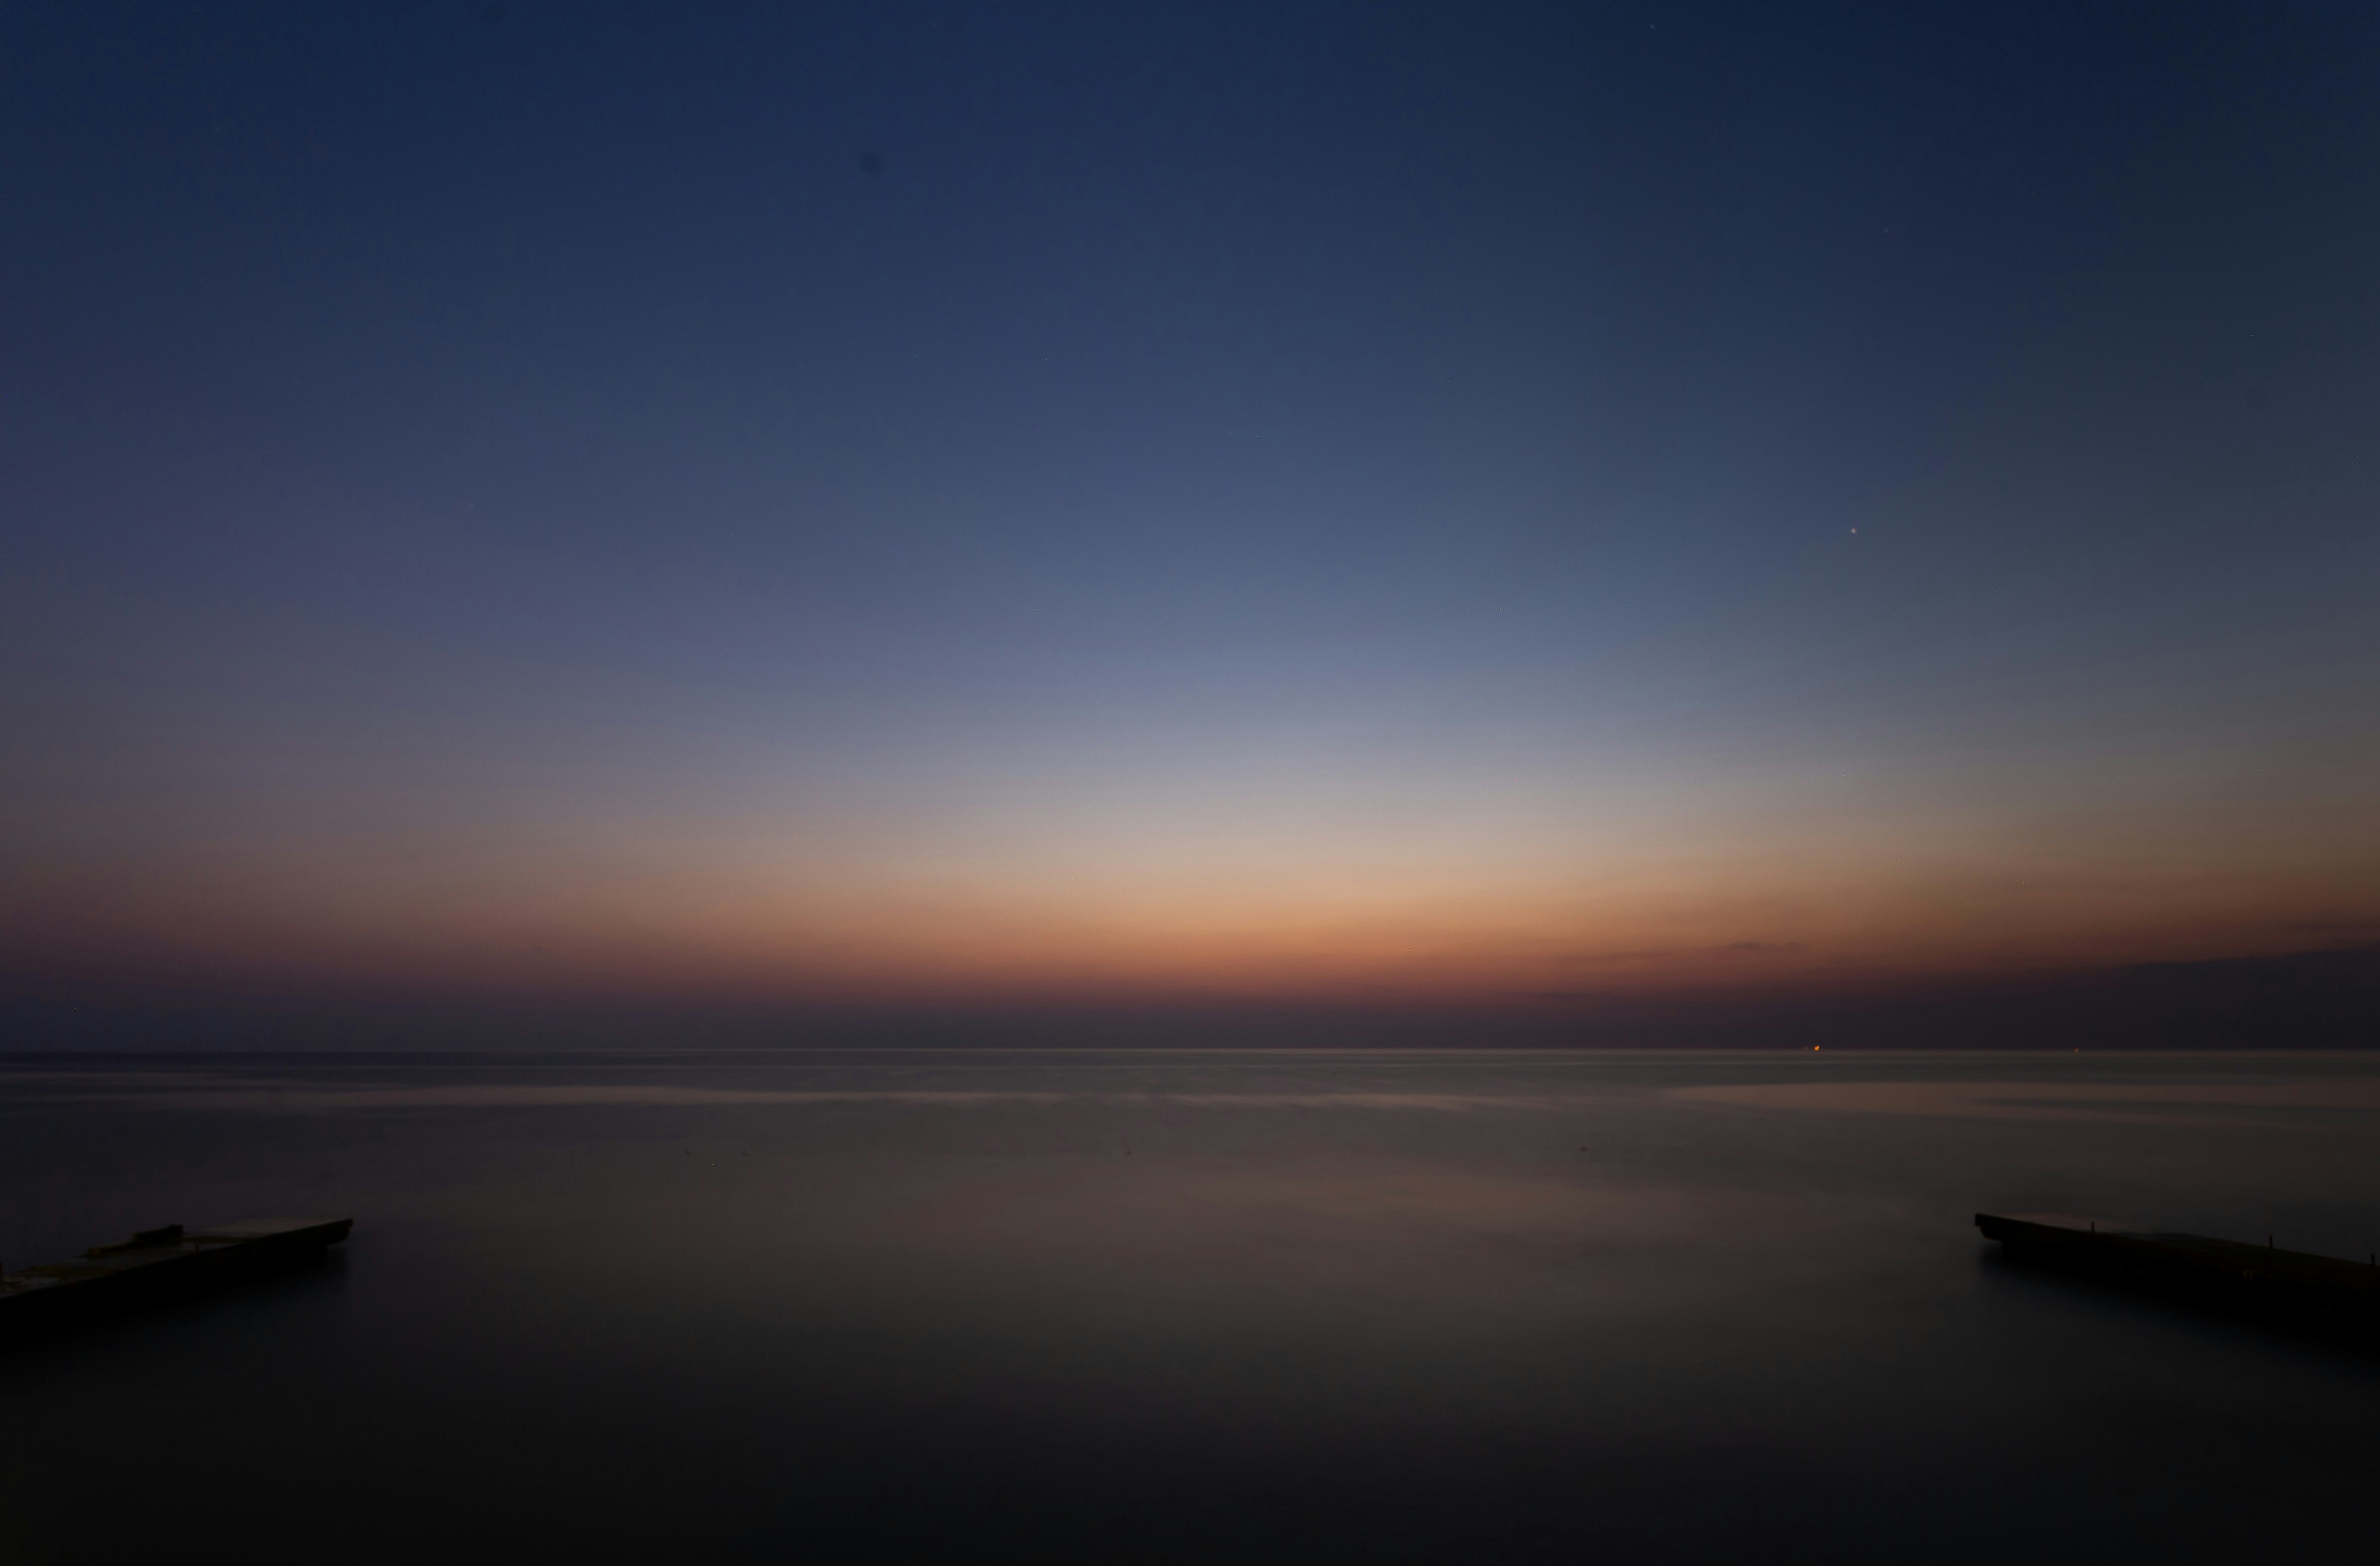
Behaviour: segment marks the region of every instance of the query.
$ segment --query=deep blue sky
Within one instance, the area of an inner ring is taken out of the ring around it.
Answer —
[[[2380,13],[2363,6],[7,6],[0,18],[0,496],[13,928],[51,965],[810,989],[1519,990],[2276,952],[2380,935],[2375,567],[2380,567]]]

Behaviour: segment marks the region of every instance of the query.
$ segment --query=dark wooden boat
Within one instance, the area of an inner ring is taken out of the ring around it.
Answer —
[[[2380,1256],[2362,1263],[2328,1256],[2187,1233],[2154,1232],[2107,1220],[2063,1214],[1977,1214],[1973,1221],[1985,1237],[1999,1242],[2011,1256],[2098,1274],[2169,1293],[2275,1313],[2380,1327]]]
[[[191,1232],[177,1224],[140,1232],[121,1243],[92,1247],[79,1260],[35,1265],[15,1272],[0,1272],[0,1322],[18,1323],[74,1317],[158,1296],[207,1287],[262,1269],[315,1257],[348,1236],[352,1220],[253,1220]]]

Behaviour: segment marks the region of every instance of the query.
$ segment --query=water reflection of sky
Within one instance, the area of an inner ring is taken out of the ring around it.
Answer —
[[[2017,1120],[2100,1120],[2155,1117],[2195,1122],[2238,1121],[2241,1116],[2380,1114],[2380,1081],[2363,1077],[2307,1077],[2284,1083],[2213,1083],[1887,1080],[1704,1086],[1676,1089],[1675,1097],[1688,1101],[1743,1108]]]
[[[1073,1103],[1118,1108],[1163,1104],[1220,1109],[1343,1109],[1452,1112],[1476,1109],[1525,1110],[1555,1107],[1556,1099],[1439,1093],[1189,1093],[1180,1092],[876,1089],[779,1090],[689,1087],[656,1084],[626,1085],[500,1084],[408,1087],[219,1089],[145,1098],[152,1107],[303,1111],[404,1108],[725,1107],[743,1105],[874,1104],[943,1109]]]
[[[942,1111],[1068,1107],[1110,1112],[1347,1111],[1399,1114],[1558,1114],[1585,1111],[1619,1094],[1656,1093],[1686,1106],[1988,1120],[2252,1122],[2282,1117],[2354,1117],[2380,1113],[2380,1062],[2366,1054],[2077,1056],[1986,1052],[1839,1053],[1830,1057],[1772,1051],[900,1051],[787,1050],[673,1058],[640,1052],[481,1058],[315,1057],[293,1072],[290,1061],[208,1062],[185,1070],[26,1069],[5,1074],[14,1096],[59,1104],[79,1100],[157,1110],[309,1114],[407,1110],[682,1110],[862,1106]]]
[[[1816,1054],[795,1051],[149,1059],[131,1069],[0,1071],[0,1256],[45,1258],[154,1223],[309,1211],[356,1217],[356,1234],[323,1277],[7,1365],[12,1421],[0,1433],[0,1524],[45,1548],[100,1517],[152,1560],[215,1498],[273,1475],[272,1554],[417,1560],[485,1536],[527,1558],[968,1560],[1006,1540],[1053,1560],[1771,1560],[1781,1537],[1830,1562],[2104,1560],[2074,1541],[2120,1536],[2165,1558],[2326,1558],[2364,1532],[2376,1366],[2018,1274],[1973,1232],[1977,1208],[2073,1210],[2349,1256],[2380,1244],[2380,1059]],[[2022,1511],[1976,1516],[1977,1487],[2033,1498]]]

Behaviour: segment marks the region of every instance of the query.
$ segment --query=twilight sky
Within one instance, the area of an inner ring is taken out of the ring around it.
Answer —
[[[0,766],[10,982],[304,985],[880,1003],[1214,998],[1489,1002],[1561,995],[1767,993],[2361,946],[2380,922],[2380,11],[2363,4],[1754,5],[122,5],[83,0],[0,7]]]

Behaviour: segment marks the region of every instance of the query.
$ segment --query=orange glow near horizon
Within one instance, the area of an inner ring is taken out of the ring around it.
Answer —
[[[1828,989],[1924,977],[2266,953],[2344,942],[2380,902],[2380,860],[2242,839],[2228,862],[2206,853],[2171,869],[2142,841],[1946,844],[1946,834],[1708,820],[1703,832],[1498,840],[1424,832],[1146,838],[950,841],[925,834],[803,839],[748,822],[674,833],[654,823],[547,843],[431,841],[217,850],[59,882],[11,940],[55,969],[630,993],[693,993],[810,1000],[982,1002],[1198,997],[1465,1002],[1701,989]]]

